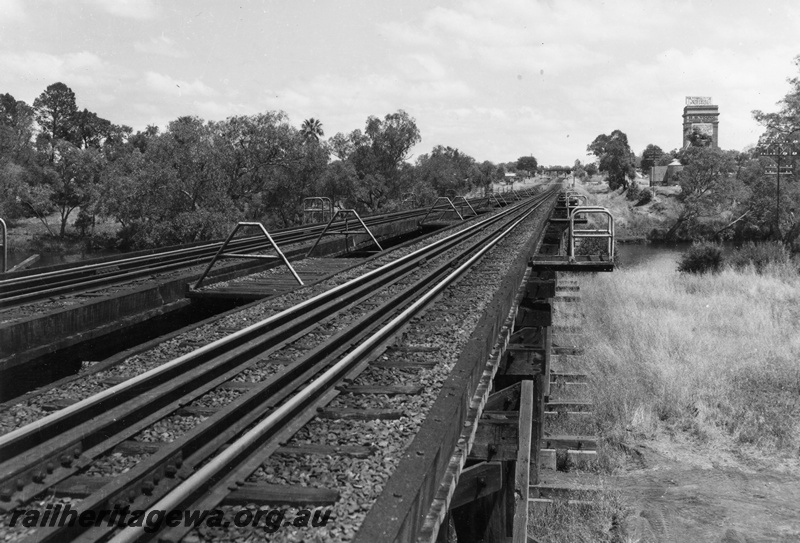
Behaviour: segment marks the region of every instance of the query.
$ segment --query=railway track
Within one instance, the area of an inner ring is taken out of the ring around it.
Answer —
[[[465,229],[203,347],[0,437],[0,508],[7,511],[26,504],[43,493],[71,487],[70,481],[106,458],[110,452],[165,417],[186,416],[197,419],[185,435],[142,456],[130,470],[102,483],[98,490],[81,495],[80,509],[97,511],[125,506],[137,509],[209,509],[221,504],[237,481],[244,481],[279,446],[338,394],[335,385],[356,376],[374,356],[386,348],[400,331],[452,282],[460,278],[484,254],[554,194],[549,192],[465,228]],[[117,532],[112,526],[58,527],[37,530],[28,536],[30,541],[103,540],[113,535],[118,542],[148,539],[152,535],[139,529]],[[198,407],[203,397],[240,380],[246,372],[273,366],[222,407],[213,409]],[[189,530],[179,527],[158,536],[176,541]],[[298,350],[295,343],[315,336],[317,343]],[[287,348],[301,355],[287,363]]]
[[[221,241],[166,251],[153,254],[95,262],[37,274],[27,274],[0,280],[0,309],[17,306],[52,297],[115,284],[154,274],[168,272],[201,264],[207,263],[219,249]],[[315,240],[324,227],[324,223],[276,231],[273,235],[273,240],[283,246]],[[424,216],[428,209],[417,209],[364,218],[368,228],[396,221]],[[240,238],[229,245],[231,252],[270,250],[270,246],[262,236]],[[341,226],[335,222],[333,226]]]

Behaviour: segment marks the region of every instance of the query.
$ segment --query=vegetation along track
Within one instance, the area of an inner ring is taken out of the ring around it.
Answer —
[[[133,460],[135,465],[80,501],[81,510],[99,510],[120,504],[143,509],[174,502],[188,505],[198,497],[219,503],[228,492],[226,474],[254,471],[265,458],[265,443],[286,440],[316,408],[337,395],[333,385],[363,368],[367,360],[386,344],[429,299],[413,301],[451,269],[457,260],[499,238],[500,231],[512,231],[505,224],[531,212],[552,196],[549,192],[524,205],[486,219],[421,249],[233,334],[0,437],[0,496],[0,505],[7,510],[26,504],[34,497],[77,474],[91,472],[95,464],[108,461],[108,451],[125,440],[148,431],[158,422],[182,407],[191,429],[173,442]],[[278,360],[285,362],[294,342],[314,336],[308,333],[333,317],[395,284],[400,292],[373,310],[353,316],[326,338],[330,330],[318,334],[320,342],[297,359],[285,364],[274,364]],[[264,372],[260,381],[220,409],[192,409],[191,403],[224,388],[225,383],[255,369],[262,362],[282,369]],[[33,540],[62,540],[79,535],[54,528],[31,533]],[[104,539],[106,527],[95,527],[83,535],[91,539]],[[425,277],[400,290],[400,282],[414,275]],[[376,335],[373,330],[390,318],[394,319]],[[225,445],[229,445],[217,459],[207,461]],[[339,361],[335,361],[355,345],[359,346]],[[126,534],[136,540],[149,534]],[[450,279],[459,276],[467,267],[461,267]],[[489,231],[476,241],[472,236]],[[465,242],[470,248],[457,247]]]
[[[29,303],[51,297],[114,284],[149,275],[176,270],[208,262],[221,246],[221,241],[132,257],[109,260],[35,274],[26,273],[0,280],[0,309]],[[274,241],[282,245],[305,242],[315,239],[324,228],[325,224],[316,224],[276,231],[273,236]],[[428,209],[417,209],[364,218],[365,223],[370,227],[404,219],[423,216]],[[248,251],[271,250],[271,246],[260,236],[236,239],[230,246],[231,251]]]

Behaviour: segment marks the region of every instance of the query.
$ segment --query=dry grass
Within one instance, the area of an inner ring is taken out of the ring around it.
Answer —
[[[648,236],[655,229],[666,230],[674,223],[679,213],[679,206],[675,198],[665,193],[659,188],[650,203],[639,207],[633,202],[626,199],[626,194],[620,190],[610,191],[606,182],[593,181],[576,185],[575,190],[588,196],[590,204],[602,206],[609,210],[615,218],[616,232],[619,237],[626,238],[639,238]],[[646,188],[645,184],[640,187]]]
[[[586,355],[594,383],[595,414],[600,433],[612,444],[654,436],[659,432],[681,432],[711,447],[737,448],[745,444],[769,455],[797,455],[800,442],[800,278],[791,266],[774,267],[759,275],[752,267],[741,272],[727,269],[718,274],[695,276],[653,266],[619,270],[581,279],[585,325]]]
[[[609,489],[603,492],[584,496],[573,494],[570,499],[585,503],[569,503],[565,500],[556,500],[548,507],[532,507],[529,515],[528,534],[540,543],[593,543],[618,541],[618,528],[624,510],[619,494]]]

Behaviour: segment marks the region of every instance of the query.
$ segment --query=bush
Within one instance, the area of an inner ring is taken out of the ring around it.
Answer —
[[[641,191],[639,198],[637,202],[637,206],[645,205],[651,201],[653,196],[651,191],[647,187]]]
[[[630,185],[627,192],[626,197],[629,200],[633,201],[639,199],[641,191],[639,186],[634,180]]]
[[[770,265],[776,265],[783,266],[791,263],[791,256],[790,252],[784,244],[780,242],[770,242],[754,243],[751,241],[741,247],[736,249],[729,257],[729,264],[735,269],[740,270],[752,265],[758,273],[762,273]]]
[[[723,261],[722,252],[722,248],[717,244],[711,242],[704,241],[700,242],[694,242],[689,250],[681,255],[681,258],[678,264],[678,271],[688,273],[700,273],[715,272],[719,271]]]

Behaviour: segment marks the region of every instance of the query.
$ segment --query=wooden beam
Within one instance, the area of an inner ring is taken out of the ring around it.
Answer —
[[[587,411],[591,410],[593,406],[593,402],[581,401],[574,400],[572,401],[551,401],[546,404],[548,411],[558,411],[562,410],[567,411]]]
[[[496,461],[490,462],[482,462],[473,466],[463,469],[460,476],[454,493],[450,503],[450,508],[454,509],[503,489],[503,475],[502,462]]]
[[[530,378],[534,375],[544,373],[545,369],[546,355],[544,351],[540,349],[528,349],[524,350],[511,350],[508,354],[508,362],[504,376],[517,376]]]
[[[82,499],[101,489],[103,487],[113,481],[112,477],[73,476],[67,480],[54,486],[52,491],[56,497],[66,497],[76,499]]]
[[[552,341],[553,335],[551,327],[549,326],[544,329],[544,350],[543,373],[545,377],[543,381],[543,397],[549,399],[550,395],[550,376],[552,352]]]
[[[521,395],[519,425],[518,429],[519,435],[519,443],[516,461],[514,518],[514,522],[512,538],[513,543],[527,543],[528,507],[530,484],[530,468],[532,443],[532,423],[534,404],[534,385],[533,381],[528,380],[521,383]]]
[[[544,436],[541,441],[541,447],[547,449],[562,449],[585,450],[596,450],[597,446],[597,439],[593,436],[583,436],[554,435],[550,436]]]
[[[121,453],[129,456],[143,454],[155,454],[167,443],[161,442],[142,442],[130,439],[119,443],[112,451],[116,453]]]
[[[418,385],[401,385],[381,386],[359,385],[349,385],[341,388],[340,391],[344,394],[364,395],[373,394],[398,395],[416,395],[422,392],[424,386]]]
[[[483,411],[505,411],[518,410],[520,398],[521,383],[515,383],[515,384],[490,394]]]
[[[276,451],[276,454],[307,455],[324,456],[332,456],[336,455],[343,456],[350,456],[356,458],[367,458],[377,451],[376,447],[358,446],[330,445],[323,444],[300,444],[296,445],[288,445],[279,447]]]
[[[524,297],[520,304],[515,324],[515,328],[546,326],[552,325],[552,309],[551,304],[541,301],[533,301]]]
[[[552,354],[560,355],[575,356],[579,356],[584,354],[584,349],[582,348],[567,346],[553,346],[551,350]]]
[[[481,418],[477,428],[474,441],[468,457],[469,460],[492,461],[507,461],[516,459],[518,446],[518,420],[497,420]]]
[[[532,415],[531,416],[532,448],[530,461],[532,466],[532,472],[530,478],[531,485],[539,483],[539,471],[541,442],[544,430],[544,394],[546,377],[540,373],[533,378],[534,392],[534,399]]]
[[[217,407],[208,407],[188,405],[178,409],[176,412],[177,415],[182,416],[210,417],[218,412],[221,409]]]
[[[385,409],[377,408],[369,409],[347,408],[324,408],[319,411],[318,415],[320,418],[331,419],[358,420],[397,420],[403,417],[403,411],[396,409]]]
[[[35,263],[40,260],[40,254],[34,254],[11,268],[7,270],[7,273],[24,270]]]
[[[283,505],[294,506],[317,505],[333,505],[338,499],[339,495],[338,491],[324,488],[305,487],[294,485],[277,485],[261,483],[257,484],[247,484],[234,490],[222,501],[221,506],[243,506],[248,504],[265,505]]]
[[[530,486],[529,498],[553,498],[566,499],[571,497],[576,499],[593,498],[602,492],[602,487],[591,485],[561,485],[539,484]]]

